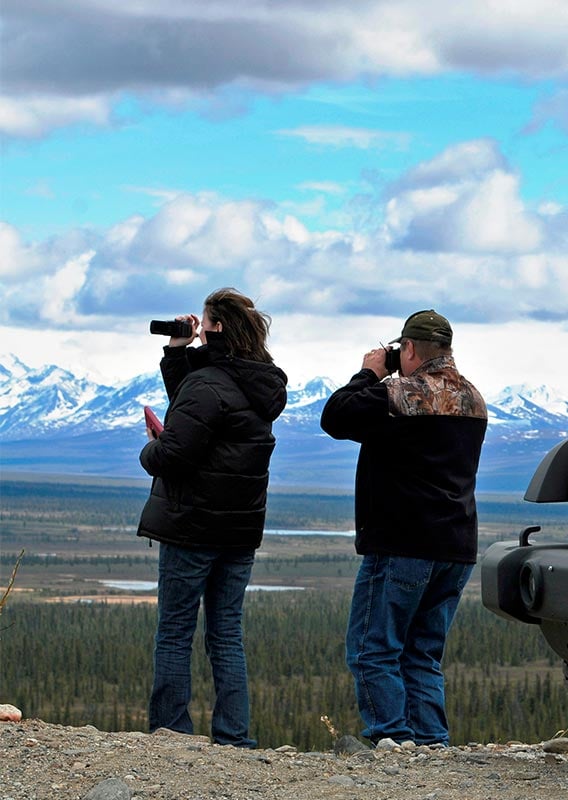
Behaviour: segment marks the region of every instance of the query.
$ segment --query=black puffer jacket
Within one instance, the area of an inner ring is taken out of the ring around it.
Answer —
[[[141,465],[154,478],[150,496],[142,512],[137,535],[190,547],[259,547],[262,537],[265,517],[269,461],[276,442],[270,428],[286,404],[286,374],[273,364],[229,357],[225,351],[223,333],[207,333],[207,346],[198,348],[164,348],[165,354],[160,365],[170,403],[166,416],[164,430],[156,440],[148,443],[140,454]]]

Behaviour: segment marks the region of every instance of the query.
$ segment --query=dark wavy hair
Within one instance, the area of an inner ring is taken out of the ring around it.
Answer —
[[[273,359],[266,347],[266,342],[271,322],[271,318],[255,308],[253,301],[234,288],[222,288],[210,294],[204,301],[204,310],[213,324],[220,322],[229,355],[250,360],[271,363]]]

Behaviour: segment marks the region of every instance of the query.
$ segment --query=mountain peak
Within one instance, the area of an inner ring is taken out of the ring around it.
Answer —
[[[18,379],[27,375],[30,370],[19,358],[12,353],[9,353],[0,355],[0,381],[4,381],[12,379]]]
[[[491,405],[496,406],[513,415],[518,414],[522,416],[526,415],[527,410],[533,410],[537,407],[549,414],[563,416],[568,416],[568,400],[555,388],[544,385],[536,386],[524,383],[505,387],[498,394],[488,401]]]
[[[42,472],[106,474],[141,477],[138,455],[145,442],[142,406],[151,405],[158,414],[163,415],[168,399],[158,370],[110,386],[88,381],[54,365],[29,368],[14,355],[0,359],[0,426],[4,467]],[[548,450],[568,435],[568,399],[551,387],[520,384],[506,387],[488,404],[489,424],[481,471],[482,484],[494,489],[525,487],[539,462]],[[270,468],[274,485],[338,488],[351,487],[358,449],[354,442],[336,443],[322,432],[320,425],[321,411],[327,399],[337,387],[329,377],[316,376],[303,385],[289,389],[287,406],[273,428],[279,446]]]
[[[323,400],[330,396],[337,387],[330,378],[319,376],[308,381],[304,386],[294,390],[289,390],[287,408],[297,408],[301,406],[309,405],[319,400]]]

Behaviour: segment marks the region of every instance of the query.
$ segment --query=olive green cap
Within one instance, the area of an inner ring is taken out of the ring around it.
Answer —
[[[417,312],[413,314],[406,320],[400,337],[393,340],[389,343],[399,343],[405,338],[418,340],[433,341],[439,342],[451,346],[453,333],[451,326],[447,319],[431,309]]]

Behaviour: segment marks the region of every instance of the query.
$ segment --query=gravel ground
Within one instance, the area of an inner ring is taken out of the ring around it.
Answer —
[[[329,752],[296,752],[294,747],[253,751],[212,745],[203,737],[191,737],[162,730],[151,735],[139,732],[102,732],[91,726],[76,728],[50,724],[37,720],[0,723],[0,800],[214,800],[390,800],[561,800],[568,797],[568,739],[532,745],[518,743],[459,746],[438,750],[425,747],[366,750],[348,756]]]

